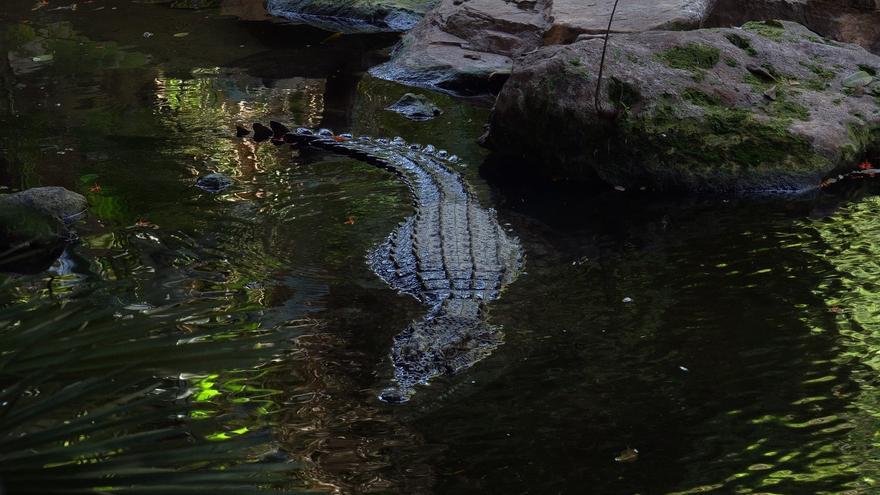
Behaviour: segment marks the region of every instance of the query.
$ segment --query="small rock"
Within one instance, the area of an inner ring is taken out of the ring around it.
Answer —
[[[233,185],[233,180],[224,174],[220,173],[211,173],[199,178],[196,183],[196,187],[197,187],[207,192],[214,193],[219,193],[224,191]]]
[[[398,113],[411,120],[416,121],[425,121],[430,120],[442,114],[442,110],[435,105],[431,100],[424,96],[410,93],[406,93],[395,103],[386,109]]]
[[[868,85],[873,82],[874,76],[864,71],[858,71],[848,76],[842,81],[842,85],[847,88],[855,89],[856,88],[862,88]]]

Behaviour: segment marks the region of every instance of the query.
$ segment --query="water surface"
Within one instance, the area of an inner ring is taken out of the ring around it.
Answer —
[[[0,185],[7,190],[57,184],[85,194],[93,205],[90,219],[77,228],[81,238],[48,272],[33,276],[7,276],[1,297],[5,306],[49,302],[58,314],[74,305],[109,307],[120,317],[143,318],[170,305],[212,317],[185,322],[178,328],[232,324],[278,333],[305,320],[313,324],[287,338],[276,359],[253,368],[219,367],[213,374],[192,378],[192,417],[229,415],[230,432],[268,426],[284,455],[306,463],[289,474],[288,488],[337,493],[671,494],[700,493],[797,494],[876,493],[878,480],[878,346],[878,198],[847,205],[830,219],[810,219],[810,201],[784,198],[674,200],[559,184],[536,184],[502,164],[480,166],[487,155],[475,142],[489,111],[482,105],[429,93],[445,113],[433,122],[413,123],[383,109],[410,89],[364,76],[365,69],[384,59],[393,36],[334,36],[318,30],[229,16],[218,10],[179,10],[164,4],[94,1],[70,10],[55,0],[36,10],[32,1],[10,0],[0,10],[5,58],[0,67]],[[489,358],[461,375],[437,381],[399,408],[375,399],[391,372],[387,357],[392,337],[423,311],[416,301],[394,293],[369,271],[363,257],[412,211],[407,191],[393,176],[363,164],[320,153],[301,153],[233,138],[234,124],[271,120],[377,136],[395,136],[452,150],[465,160],[460,172],[520,238],[527,254],[526,271],[491,308],[491,322],[503,326],[507,342]],[[194,187],[198,176],[221,171],[236,180],[232,189],[216,196]]]

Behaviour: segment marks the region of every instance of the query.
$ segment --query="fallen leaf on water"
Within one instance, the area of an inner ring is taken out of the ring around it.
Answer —
[[[837,306],[831,306],[828,311],[832,313],[838,314],[843,313],[843,309],[841,307]]]
[[[872,163],[869,162],[869,161],[865,161],[859,164],[859,169],[864,170],[872,169],[873,167]]]
[[[102,190],[101,186],[97,183],[96,183],[88,190],[92,193],[100,193]]]
[[[613,459],[617,462],[634,462],[638,459],[639,453],[637,449],[631,448],[627,448],[621,452],[618,456]]]
[[[188,36],[190,34],[187,32],[181,32],[173,34],[173,37],[180,38]]]
[[[344,223],[344,224],[349,225],[354,225],[355,223],[355,218],[353,217],[348,217],[348,218]]]
[[[334,136],[333,139],[337,142],[344,142],[349,140],[350,139],[340,136]]]

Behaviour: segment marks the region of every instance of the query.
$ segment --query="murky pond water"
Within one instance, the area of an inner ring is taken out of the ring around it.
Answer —
[[[482,164],[487,154],[474,143],[489,112],[484,105],[429,94],[445,112],[434,121],[414,123],[383,109],[410,89],[363,76],[364,69],[381,60],[395,38],[346,36],[248,18],[248,11],[181,10],[162,5],[95,0],[66,10],[67,3],[7,0],[0,9],[4,61],[0,62],[0,185],[8,191],[57,184],[87,195],[92,216],[77,228],[80,238],[47,273],[4,276],[1,298],[6,307],[34,307],[60,317],[80,306],[107,308],[123,321],[150,319],[171,306],[192,315],[169,325],[181,338],[194,329],[256,331],[279,336],[274,359],[243,369],[234,358],[188,380],[190,417],[222,417],[228,428],[216,440],[266,427],[285,458],[300,462],[285,475],[285,487],[339,493],[582,493],[635,494],[736,493],[767,494],[878,493],[880,480],[880,305],[880,225],[876,213],[880,199],[870,197],[845,207],[830,219],[810,219],[810,201],[787,198],[672,200],[530,182],[502,164]],[[375,398],[391,375],[388,353],[392,337],[423,311],[416,302],[391,290],[368,269],[363,256],[412,211],[407,189],[391,174],[348,159],[234,139],[234,125],[271,119],[374,136],[396,136],[454,150],[466,163],[458,170],[519,237],[527,254],[526,271],[490,308],[492,323],[503,327],[506,341],[493,355],[461,375],[436,380],[403,406],[385,405]],[[231,189],[217,196],[194,187],[197,177],[220,171],[236,181]]]

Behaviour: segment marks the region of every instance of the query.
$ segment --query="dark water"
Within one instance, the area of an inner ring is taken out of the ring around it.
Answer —
[[[364,69],[381,60],[394,38],[346,36],[225,15],[217,10],[192,11],[139,3],[96,1],[57,11],[68,3],[52,1],[35,11],[33,1],[6,0],[0,10],[4,58],[0,63],[0,185],[9,190],[58,184],[89,196],[92,218],[77,228],[81,238],[48,272],[34,276],[7,276],[1,298],[6,305],[50,302],[59,313],[72,305],[101,305],[133,318],[145,318],[153,308],[208,304],[226,318],[271,331],[304,321],[310,322],[273,361],[250,370],[224,368],[193,378],[193,417],[215,415],[248,403],[251,413],[235,416],[233,431],[269,424],[281,449],[306,465],[290,473],[289,486],[333,493],[859,494],[880,493],[880,261],[880,200],[873,196],[845,207],[828,220],[809,219],[809,201],[781,198],[672,200],[529,181],[502,164],[480,166],[486,155],[475,143],[488,109],[431,93],[445,114],[430,123],[413,123],[382,109],[410,89],[362,76]],[[467,373],[423,386],[412,403],[394,408],[374,399],[392,372],[386,358],[392,337],[423,310],[417,303],[388,289],[366,266],[363,255],[411,211],[406,189],[393,177],[363,164],[327,155],[298,153],[231,138],[234,124],[272,119],[375,136],[395,136],[448,148],[464,158],[463,174],[520,238],[527,254],[526,271],[491,308],[491,322],[504,327],[506,344]],[[193,186],[199,175],[220,171],[236,179],[233,189],[215,196]]]

